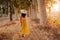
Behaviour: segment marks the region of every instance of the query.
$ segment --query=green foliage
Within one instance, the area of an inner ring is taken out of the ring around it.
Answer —
[[[31,3],[31,1],[27,0],[14,0],[13,3],[16,8],[24,9],[28,9],[30,7]]]
[[[30,2],[26,0],[26,1],[21,2],[21,4],[20,5],[22,6],[20,6],[22,10],[23,9],[28,9],[26,8],[30,7]],[[24,5],[24,6],[23,7],[23,5]]]
[[[31,6],[32,2],[32,0],[12,0],[11,3],[12,3],[11,6],[13,5],[17,8],[19,9],[17,10],[22,9],[27,9]],[[0,4],[4,3],[5,1],[8,5],[8,2],[10,2],[10,0],[0,0]]]
[[[0,4],[2,4],[3,0],[0,0]]]
[[[12,0],[14,1],[12,2],[15,7],[18,8],[19,7],[19,3],[18,5],[16,0]]]
[[[8,2],[8,0],[0,0],[0,4],[5,3],[3,2]]]

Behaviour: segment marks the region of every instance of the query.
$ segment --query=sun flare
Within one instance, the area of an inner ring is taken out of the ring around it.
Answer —
[[[55,0],[56,2],[57,3],[53,5],[51,10],[55,11],[59,11],[59,0]]]
[[[55,11],[58,11],[59,9],[59,4],[58,3],[54,5],[53,5],[52,9]]]

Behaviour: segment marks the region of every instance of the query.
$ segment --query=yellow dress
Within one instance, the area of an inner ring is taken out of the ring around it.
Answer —
[[[22,34],[27,35],[29,34],[29,31],[28,26],[26,20],[27,19],[22,17],[22,24],[21,22],[22,29],[21,30]]]

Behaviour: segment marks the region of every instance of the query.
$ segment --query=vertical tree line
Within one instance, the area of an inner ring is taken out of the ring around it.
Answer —
[[[50,2],[52,6],[53,3],[55,3],[54,0],[53,1],[51,0],[0,0],[0,5],[4,2],[2,1],[6,1],[8,6],[9,3],[10,5],[10,20],[11,22],[13,20],[12,16],[14,12],[13,8],[14,9],[15,6],[19,11],[22,9],[24,9],[28,11],[29,10],[30,12],[31,13],[28,12],[28,14],[34,18],[37,18],[37,10],[40,15],[39,18],[40,16],[40,24],[43,25],[47,25],[48,23],[47,16],[46,9],[48,6],[48,5],[46,7],[46,3],[47,4]],[[38,7],[38,11],[37,9]],[[50,8],[49,7],[49,9],[50,9]]]

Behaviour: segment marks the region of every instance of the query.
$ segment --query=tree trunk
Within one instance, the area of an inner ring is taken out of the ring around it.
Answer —
[[[30,10],[31,19],[36,19],[36,6],[35,8],[36,5],[35,0],[32,0],[33,5],[31,5]]]
[[[29,9],[29,17],[32,18],[33,18],[32,13],[32,4]]]
[[[3,16],[3,12],[2,5],[1,3],[1,18]]]
[[[39,18],[38,17],[37,15],[38,15],[37,5],[37,1],[36,0],[32,0],[34,1],[34,9],[35,19]]]
[[[12,5],[11,0],[10,1],[10,21],[14,20],[12,18]]]
[[[45,2],[44,1],[46,0],[38,0],[38,10],[40,14],[40,25],[47,25],[47,16],[46,11]]]
[[[31,19],[34,19],[35,15],[34,16],[34,11],[31,4],[30,11],[30,15]]]

